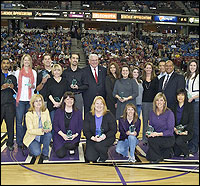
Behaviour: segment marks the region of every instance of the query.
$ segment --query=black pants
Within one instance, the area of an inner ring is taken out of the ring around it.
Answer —
[[[16,108],[15,104],[3,104],[5,105],[1,105],[1,126],[4,118],[5,121],[7,130],[8,138],[8,140],[6,144],[8,146],[12,146],[14,143],[14,121],[16,114]]]
[[[99,157],[104,160],[107,160],[108,158],[108,149],[114,142],[115,141],[110,139],[106,139],[100,142],[96,142],[89,140],[86,141],[86,151],[85,156],[86,154],[86,159],[89,161],[96,161]]]
[[[172,148],[174,145],[175,141],[175,137],[173,136],[167,137],[163,136],[161,137],[152,137],[148,138],[148,142],[149,146],[147,153],[146,158],[148,161],[155,161],[161,159],[167,158],[171,158],[172,154]]]
[[[79,146],[79,142],[78,142],[74,144],[70,143],[65,143],[65,145],[64,145],[59,149],[55,152],[57,156],[57,157],[62,158],[63,158],[67,155],[67,151],[70,150],[74,150]]]
[[[176,135],[175,138],[175,142],[173,150],[174,148],[174,155],[178,157],[179,156],[180,156],[182,152],[184,155],[190,154],[189,153],[188,142],[191,138],[190,139],[188,135]]]

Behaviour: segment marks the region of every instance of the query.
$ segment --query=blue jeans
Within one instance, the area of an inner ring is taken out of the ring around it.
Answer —
[[[26,132],[27,128],[26,129],[25,115],[27,112],[30,106],[30,105],[29,101],[19,101],[18,106],[16,106],[16,140],[17,144],[21,146],[22,144],[23,146],[23,138]],[[24,123],[22,126],[23,118],[24,119]]]
[[[54,134],[54,126],[53,122],[55,114],[55,111],[57,110],[53,110],[50,112],[50,116],[52,124],[52,130],[51,131],[53,137]]]
[[[30,153],[35,156],[39,156],[41,153],[41,144],[43,144],[42,154],[45,156],[48,156],[49,152],[49,146],[52,136],[51,132],[47,132],[49,133],[45,133],[45,134],[40,136],[40,142],[38,142],[38,141],[34,139],[29,146]]]
[[[116,148],[116,152],[123,155],[124,157],[128,157],[128,152],[130,147],[130,156],[133,158],[135,158],[134,152],[135,154],[135,149],[137,145],[139,142],[137,138],[137,137],[130,135],[129,134],[128,139],[118,141]]]
[[[194,153],[196,153],[198,151],[199,145],[199,101],[195,102],[192,102],[193,107],[194,111],[194,116],[193,131],[193,136],[188,146],[189,146],[189,150],[193,152]]]
[[[138,117],[140,118],[141,108],[142,110],[142,105],[138,105],[136,106],[137,108]]]

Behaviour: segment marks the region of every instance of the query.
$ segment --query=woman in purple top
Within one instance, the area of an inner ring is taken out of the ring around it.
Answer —
[[[73,93],[71,92],[65,92],[61,105],[61,107],[56,110],[53,122],[54,127],[53,142],[53,147],[57,156],[61,158],[65,157],[67,155],[67,151],[69,150],[69,154],[74,154],[74,150],[78,147],[80,140],[81,135],[81,131],[83,127],[83,123],[82,116],[81,112],[75,108],[74,104],[75,102],[75,98]]]
[[[125,107],[123,115],[119,120],[119,127],[120,137],[116,147],[116,152],[123,155],[123,156],[128,157],[128,152],[129,154],[129,162],[135,163],[135,160],[136,162],[134,152],[135,154],[135,148],[139,141],[138,141],[137,137],[139,134],[141,124],[141,120],[138,117],[137,110],[135,105],[131,103],[128,103]],[[129,151],[129,147],[130,149],[130,154]]]
[[[149,132],[147,128],[147,130],[146,134],[148,138],[148,142],[149,146],[146,157],[149,162],[153,163],[157,163],[161,161],[165,158],[171,158],[172,154],[172,147],[174,146],[175,140],[174,134],[175,118],[173,113],[167,106],[167,101],[165,96],[162,92],[158,92],[160,93],[157,93],[153,101],[153,109],[150,113],[149,118],[149,125],[153,127],[154,131]]]
[[[107,160],[108,156],[108,148],[113,145],[113,144],[115,140],[115,135],[117,131],[117,126],[116,121],[114,116],[107,108],[104,98],[101,96],[96,96],[93,101],[92,105],[91,106],[91,111],[86,114],[83,127],[83,131],[86,138],[86,153],[85,151],[86,159],[89,161],[105,162]]]

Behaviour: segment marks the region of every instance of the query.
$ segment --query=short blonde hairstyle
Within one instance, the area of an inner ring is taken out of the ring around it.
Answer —
[[[161,113],[163,113],[168,109],[167,104],[167,100],[165,95],[163,94],[165,93],[160,92],[159,93],[158,92],[154,98],[153,103],[153,110],[155,114],[156,112],[157,106],[156,105],[156,101],[161,98],[163,98],[165,102],[164,105],[163,112]]]
[[[103,97],[101,96],[96,96],[93,101],[93,102],[91,106],[91,111],[90,111],[94,117],[95,113],[95,103],[99,98],[101,100],[104,106],[103,115],[104,115],[109,111],[107,107],[106,103]]]
[[[31,112],[35,111],[34,103],[36,100],[36,99],[40,98],[42,101],[42,105],[40,109],[41,112],[44,112],[46,109],[46,105],[45,107],[43,96],[40,94],[35,94],[31,97],[30,104],[30,109],[29,107],[28,111]]]
[[[30,64],[31,69],[32,67],[32,57],[28,54],[24,54],[21,59],[20,67],[22,68],[24,65],[24,58],[27,57],[29,58]]]
[[[62,65],[56,64],[54,64],[52,68],[52,73],[54,76],[54,71],[57,69],[59,69],[61,72],[62,75],[63,69],[61,66]]]

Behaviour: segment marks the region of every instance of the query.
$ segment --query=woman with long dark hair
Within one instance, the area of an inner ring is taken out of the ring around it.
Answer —
[[[187,71],[185,75],[186,84],[186,88],[188,97],[188,102],[192,103],[194,112],[194,118],[193,131],[194,131],[192,139],[189,143],[189,148],[190,152],[194,154],[194,153],[198,152],[199,148],[199,61],[193,59],[188,62]]]
[[[113,93],[114,86],[117,79],[119,79],[120,75],[120,72],[118,64],[115,62],[111,62],[108,67],[107,69],[107,73],[105,85],[106,89],[106,103],[108,108],[112,113],[115,117],[116,113],[117,103],[117,99],[113,97],[112,93]]]
[[[76,109],[74,105],[75,103],[75,97],[73,93],[71,92],[65,92],[63,96],[63,99],[60,108],[58,108],[55,112],[53,123],[54,127],[53,140],[53,148],[55,151],[56,155],[60,158],[62,158],[66,156],[68,151],[69,153],[70,154],[74,154],[76,149],[79,145],[81,135],[81,131],[83,127],[82,113],[77,109]]]

